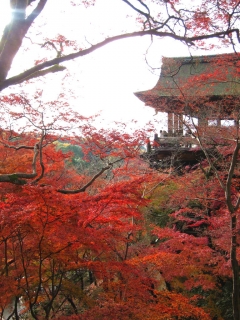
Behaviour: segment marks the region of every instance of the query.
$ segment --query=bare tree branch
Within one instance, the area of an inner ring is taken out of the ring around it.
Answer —
[[[22,179],[32,179],[36,177],[37,176],[36,163],[37,157],[39,153],[39,145],[36,143],[34,148],[34,152],[32,164],[32,173],[25,173],[17,172],[10,174],[0,174],[0,182],[7,182],[21,185],[27,183]]]
[[[78,189],[74,190],[58,189],[57,191],[64,194],[74,194],[78,193],[85,192],[87,188],[93,184],[95,180],[99,177],[106,171],[112,168],[114,164],[115,164],[123,160],[123,158],[121,158],[109,163],[108,164],[108,165],[102,168],[97,174],[93,176],[91,180],[88,182],[82,187]]]
[[[92,185],[95,180],[104,173],[104,172],[112,167],[113,166],[109,165],[105,167],[104,167],[95,175],[94,175],[92,179],[81,188],[75,190],[71,190],[59,189],[57,191],[64,194],[75,194],[83,192],[85,192],[88,187]]]
[[[239,42],[240,42],[238,29],[232,29],[225,31],[209,34],[191,37],[180,36],[169,32],[159,32],[158,28],[150,30],[134,32],[110,37],[84,50],[80,51],[74,53],[59,57],[44,62],[27,70],[22,73],[10,78],[0,82],[0,91],[10,86],[21,83],[32,78],[43,75],[46,73],[35,75],[35,73],[45,69],[45,68],[53,66],[63,62],[68,61],[87,55],[104,46],[115,41],[129,38],[147,36],[147,35],[159,37],[169,37],[176,40],[183,42],[187,44],[193,45],[194,42],[201,40],[213,38],[222,38],[225,36],[235,33],[237,37]],[[0,70],[1,68],[1,59],[0,61]],[[54,71],[48,71],[49,73]]]
[[[43,146],[43,139],[45,138],[45,134],[43,131],[42,134],[39,144],[38,142],[39,154],[39,160],[41,168],[41,173],[39,177],[32,183],[36,183],[42,179],[44,175],[45,170],[45,166],[44,166],[42,154]]]
[[[231,190],[233,173],[237,163],[238,154],[240,149],[240,143],[237,141],[232,157],[228,174],[227,183],[226,181],[225,195],[228,208],[231,213],[235,212],[238,208],[240,204],[240,198],[239,196],[236,205],[234,206],[232,202],[232,196],[231,198],[232,193]]]

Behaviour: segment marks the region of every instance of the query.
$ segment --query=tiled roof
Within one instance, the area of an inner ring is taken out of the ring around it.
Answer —
[[[152,107],[159,111],[163,111],[172,112],[176,111],[186,113],[188,113],[187,109],[192,108],[196,113],[199,108],[201,109],[212,106],[223,108],[229,107],[232,111],[233,106],[240,102],[240,55],[236,54],[224,54],[220,55],[187,57],[177,57],[173,58],[163,57],[162,62],[161,75],[155,87],[151,90],[135,93],[135,95],[147,105]]]

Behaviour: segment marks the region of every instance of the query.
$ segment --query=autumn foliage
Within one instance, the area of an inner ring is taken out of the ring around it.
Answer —
[[[129,319],[142,320],[211,320],[239,320],[239,220],[239,109],[235,107],[237,94],[229,84],[237,81],[228,78],[227,67],[231,77],[239,74],[239,54],[214,57],[211,72],[207,69],[199,76],[192,72],[192,82],[180,81],[177,89],[181,91],[180,104],[174,103],[174,112],[179,115],[187,111],[183,125],[185,130],[190,130],[205,155],[195,166],[186,166],[180,163],[178,168],[170,166],[161,171],[151,169],[141,156],[145,151],[145,139],[153,134],[153,127],[127,134],[125,124],[115,123],[115,129],[95,127],[96,116],[86,117],[79,114],[71,105],[77,96],[73,89],[69,65],[62,64],[92,53],[98,49],[118,40],[144,36],[150,39],[167,37],[186,44],[190,48],[194,46],[207,49],[222,45],[231,46],[236,53],[239,40],[239,0],[197,1],[186,7],[186,2],[181,0],[147,1],[122,1],[130,11],[126,11],[127,18],[135,21],[127,32],[121,25],[119,33],[113,34],[112,27],[108,30],[96,29],[96,34],[87,35],[79,22],[67,19],[61,23],[71,24],[72,30],[76,29],[79,39],[70,39],[63,33],[48,37],[45,27],[57,17],[58,3],[45,21],[44,13],[51,0],[10,1],[11,19],[4,29],[0,43],[0,293],[0,319],[125,320]],[[220,102],[217,109],[212,94],[216,80],[230,88],[224,105]],[[43,89],[47,78],[54,83],[58,74],[63,74],[56,98],[47,100]],[[66,10],[81,10],[94,6],[97,0],[65,1]],[[232,127],[208,126],[208,121],[220,120],[223,113],[227,120],[235,121]],[[30,53],[30,62],[16,69],[15,58]],[[198,116],[199,110],[208,111],[202,118],[204,125],[197,124],[191,119]],[[176,86],[174,77],[185,64],[181,62],[170,76]],[[190,57],[190,70],[197,70],[200,59],[193,65]],[[174,95],[168,88],[165,106]],[[211,84],[201,91],[196,83]],[[203,101],[208,104],[204,110],[200,108]]]
[[[152,234],[168,239],[179,232],[152,227],[148,222],[147,206],[152,202],[149,196],[152,192],[165,177],[152,170],[138,157],[143,151],[144,143],[147,132],[139,131],[129,135],[120,129],[108,130],[93,128],[90,120],[68,110],[66,115],[62,112],[58,117],[47,120],[49,115],[43,108],[36,110],[24,96],[4,96],[1,101],[6,110],[13,102],[18,108],[18,112],[8,114],[14,121],[16,131],[9,128],[3,113],[2,118],[5,128],[1,132],[1,159],[0,190],[1,200],[0,283],[0,305],[2,317],[45,319],[55,318],[86,319],[104,319],[111,316],[111,319],[176,319],[210,319],[209,313],[196,305],[198,298],[181,292],[177,285],[169,289],[167,284],[180,275],[187,277],[194,274],[195,278],[185,287],[189,290],[195,286],[193,281],[198,281],[204,289],[214,288],[214,280],[201,274],[210,270],[203,266],[208,260],[211,250],[204,249],[204,259],[197,262],[201,255],[189,260],[186,251],[174,257],[175,249],[181,250],[180,240],[175,237],[173,248],[164,247],[155,247],[151,242]],[[206,246],[206,240],[199,238],[192,242],[191,252],[196,252],[197,248]],[[182,262],[181,268],[176,268],[179,257]],[[52,102],[52,110],[58,106],[58,102]],[[190,262],[196,264],[189,269],[186,264]],[[81,123],[76,134],[75,123]],[[74,121],[64,122],[65,116]],[[186,236],[181,240],[191,241]]]
[[[80,116],[76,121],[81,123],[81,130],[78,135],[73,131],[67,136],[52,134],[51,129],[59,123],[54,121],[48,127],[44,121],[45,113],[20,112],[12,114],[16,124],[20,118],[18,131],[7,129],[1,131],[1,156],[0,193],[1,197],[0,288],[0,305],[2,317],[45,319],[55,318],[60,319],[201,319],[224,318],[224,310],[212,304],[227,298],[222,289],[231,282],[230,246],[231,232],[229,226],[230,218],[225,199],[225,195],[215,175],[212,175],[206,160],[195,171],[187,170],[181,177],[170,168],[168,172],[160,173],[151,169],[140,157],[147,132],[138,131],[133,135],[116,129],[112,131],[93,128],[91,121]],[[217,164],[223,169],[218,172],[223,180],[233,150],[219,146],[219,150],[225,158]],[[31,123],[32,131],[25,132],[21,126],[23,118]],[[238,180],[234,177],[232,185],[233,198],[239,187]],[[24,111],[33,107],[24,100]],[[62,119],[61,132],[67,130]],[[4,97],[5,106],[10,102]]]

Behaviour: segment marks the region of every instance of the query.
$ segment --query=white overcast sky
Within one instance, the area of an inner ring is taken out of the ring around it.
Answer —
[[[72,89],[77,99],[72,102],[73,107],[84,115],[90,115],[101,112],[101,116],[98,121],[106,125],[113,121],[123,121],[133,127],[131,120],[137,121],[137,127],[141,127],[150,121],[154,121],[158,130],[165,125],[161,123],[164,117],[159,114],[154,116],[154,110],[146,106],[134,96],[133,92],[148,90],[155,86],[159,77],[162,56],[185,56],[189,54],[187,48],[182,44],[172,40],[156,39],[150,47],[150,38],[136,38],[119,41],[108,45],[85,57],[77,59],[74,63],[66,64],[72,75],[70,78],[66,78],[67,88]],[[127,5],[120,1],[106,0],[97,0],[96,5],[85,10],[84,7],[70,7],[70,14],[65,10],[67,1],[57,0],[51,0],[44,11],[47,18],[47,25],[42,25],[43,34],[45,29],[49,38],[53,37],[57,34],[62,34],[72,40],[77,39],[86,45],[86,41],[93,44],[104,39],[104,35],[114,35],[131,28],[135,22],[126,16],[131,13]],[[52,98],[60,89],[60,83],[63,77],[58,74],[53,79],[48,79],[44,85],[45,96]],[[13,74],[22,71],[21,67],[31,60],[27,52],[20,52],[13,67]],[[0,28],[2,29],[8,16],[7,5],[5,0],[0,3]],[[145,61],[146,56],[151,67],[156,68],[154,73]],[[194,54],[204,54],[202,51]],[[214,52],[206,52],[209,54]]]

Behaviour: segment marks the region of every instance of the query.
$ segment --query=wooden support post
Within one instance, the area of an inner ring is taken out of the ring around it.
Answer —
[[[208,125],[208,123],[206,117],[205,118],[203,114],[202,116],[200,115],[198,119],[198,126],[204,127]]]
[[[183,136],[183,114],[179,114],[178,117],[178,125],[179,135],[182,136]]]
[[[173,113],[168,113],[168,135],[171,136],[173,135]]]
[[[178,135],[178,115],[174,114],[173,113],[174,119],[174,129],[173,127],[174,131],[174,134],[175,136]]]

